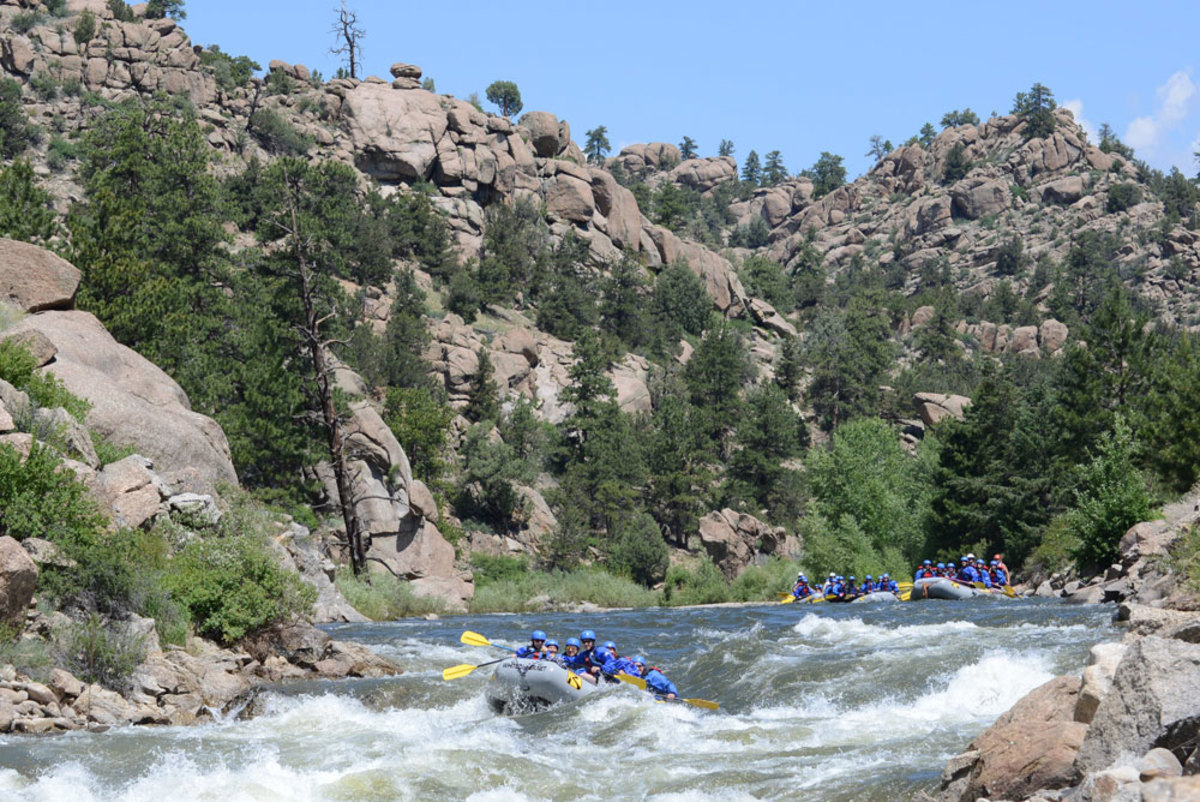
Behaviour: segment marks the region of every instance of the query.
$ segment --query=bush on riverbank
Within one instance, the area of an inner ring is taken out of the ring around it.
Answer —
[[[348,567],[341,567],[335,577],[336,586],[351,606],[361,614],[374,621],[382,621],[433,614],[445,613],[445,605],[438,599],[417,596],[413,594],[408,582],[394,577],[389,574],[373,574],[369,581],[356,577]]]
[[[646,607],[659,605],[659,594],[629,580],[614,576],[600,569],[588,567],[570,571],[532,572],[493,581],[478,587],[470,606],[471,613],[541,611],[548,607],[571,606],[587,602],[603,607]]]

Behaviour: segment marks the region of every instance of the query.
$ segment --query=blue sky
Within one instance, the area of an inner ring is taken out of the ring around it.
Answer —
[[[779,150],[792,173],[811,165],[824,150],[843,155],[851,177],[869,169],[868,138],[876,133],[898,144],[951,109],[971,108],[982,118],[1010,110],[1014,95],[1040,80],[1092,130],[1105,122],[1146,161],[1164,170],[1176,165],[1191,177],[1198,171],[1192,153],[1200,148],[1200,2],[1036,2],[808,3],[617,2],[526,4],[466,1],[414,3],[346,0],[367,33],[362,43],[366,73],[387,77],[392,62],[419,64],[440,92],[466,97],[500,78],[517,82],[527,110],[548,110],[571,124],[573,137],[582,145],[587,130],[605,124],[615,154],[625,143],[695,139],[701,155],[715,155],[720,139],[733,140],[739,164],[750,150]],[[264,67],[275,57],[333,74],[340,62],[331,54],[335,0],[191,0],[184,25],[195,44],[219,44],[227,53],[248,55]]]

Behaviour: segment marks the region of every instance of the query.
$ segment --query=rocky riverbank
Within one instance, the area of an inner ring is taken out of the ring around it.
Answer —
[[[1041,595],[1061,595],[1077,601],[1114,602],[1114,619],[1125,630],[1121,641],[1096,645],[1081,676],[1058,677],[1029,693],[944,767],[938,802],[1012,801],[1077,802],[1171,802],[1200,799],[1200,594],[1196,582],[1196,530],[1200,520],[1200,508],[1193,499],[1167,510],[1163,520],[1137,524],[1121,539],[1121,560],[1096,579],[1054,589],[1047,579]]]

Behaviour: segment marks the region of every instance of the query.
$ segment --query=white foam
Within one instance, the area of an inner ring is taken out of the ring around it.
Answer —
[[[836,618],[810,613],[800,619],[792,628],[794,632],[809,640],[822,644],[843,644],[876,645],[894,641],[909,641],[916,644],[926,643],[943,636],[956,635],[981,630],[978,625],[969,621],[955,620],[930,624],[889,627],[866,623],[860,618]]]

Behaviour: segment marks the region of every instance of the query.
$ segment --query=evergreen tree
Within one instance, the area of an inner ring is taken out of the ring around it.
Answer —
[[[524,108],[520,92],[515,82],[502,80],[494,82],[487,87],[485,95],[488,100],[499,108],[503,117],[510,117],[520,112]]]
[[[680,385],[677,378],[671,378],[655,404],[647,434],[646,462],[649,474],[649,484],[646,495],[649,509],[662,528],[679,547],[686,547],[688,536],[696,531],[699,517],[705,512],[705,489],[711,478],[709,466],[712,443],[705,438],[700,423],[701,415],[688,399],[686,388]]]
[[[759,186],[761,179],[761,166],[759,156],[755,150],[751,150],[747,156],[742,166],[741,179],[744,182],[752,186]]]
[[[773,384],[761,384],[747,392],[744,408],[736,424],[735,441],[739,447],[730,458],[726,494],[736,499],[743,499],[757,509],[768,505],[771,491],[780,484],[785,470],[781,464],[783,460],[799,455],[808,444],[808,434],[802,420],[792,407],[783,390]]]
[[[787,170],[783,163],[780,150],[773,150],[767,154],[762,174],[762,184],[765,186],[774,186],[787,179],[789,175]]]
[[[958,141],[950,150],[946,156],[943,169],[943,183],[949,184],[964,178],[970,170],[972,165],[965,155],[965,148],[962,143]]]
[[[733,157],[735,150],[734,143],[730,140],[722,139],[719,144],[718,151],[718,156],[724,157],[726,156]]]
[[[690,136],[684,136],[679,146],[681,157],[685,161],[696,157],[696,152],[697,144]]]
[[[869,150],[864,155],[871,158],[877,162],[894,150],[892,143],[876,133],[869,138]]]
[[[677,261],[664,269],[656,279],[651,302],[656,315],[670,328],[669,336],[676,338],[681,331],[696,336],[703,334],[712,314],[712,301],[701,278],[694,273],[685,262]]]
[[[1055,129],[1056,123],[1053,113],[1056,106],[1051,90],[1036,81],[1028,92],[1019,92],[1015,97],[1011,113],[1019,117],[1026,125],[1024,133],[1026,139],[1049,137]]]
[[[600,309],[601,329],[620,339],[628,348],[638,348],[650,342],[651,332],[646,311],[646,289],[641,267],[631,258],[627,257],[613,265],[608,278],[602,281]]]
[[[814,189],[814,197],[820,197],[836,189],[845,183],[846,173],[842,157],[828,152],[822,152],[820,157],[812,167],[800,173],[813,181]]]
[[[602,125],[586,132],[587,138],[584,151],[590,164],[602,165],[606,155],[610,150],[611,146],[607,137],[607,127]]]
[[[785,336],[781,344],[780,353],[775,372],[775,382],[782,389],[789,400],[794,402],[799,399],[800,382],[803,377],[803,348],[799,337]]]
[[[941,119],[940,123],[943,128],[954,127],[966,125],[978,125],[980,121],[978,116],[968,107],[962,111],[954,110],[945,114]]]
[[[482,347],[477,351],[478,367],[472,378],[467,403],[463,410],[463,415],[469,420],[476,423],[489,422],[493,424],[499,420],[500,408],[499,394],[494,379],[494,370],[488,350]]]
[[[44,245],[59,233],[59,225],[52,207],[51,197],[37,182],[32,165],[28,160],[19,159],[0,171],[0,236]]]
[[[815,317],[804,343],[804,362],[813,374],[808,393],[819,423],[825,430],[834,430],[845,420],[855,416],[875,413],[880,403],[879,386],[886,370],[891,366],[894,356],[894,345],[890,337],[890,322],[876,295],[870,292],[863,292],[853,296],[846,310],[825,309]]]
[[[918,141],[924,148],[928,149],[932,144],[937,135],[937,133],[931,123],[927,122],[922,127],[918,135]]]
[[[741,411],[741,387],[751,376],[752,367],[743,341],[738,333],[724,320],[709,329],[685,368],[684,377],[689,390],[692,403],[701,409],[706,419],[705,430],[715,442],[721,442],[735,424]]]
[[[22,93],[21,83],[9,78],[2,78],[0,82],[0,154],[6,159],[12,159],[21,155],[34,139],[34,130],[30,125],[21,103]]]

